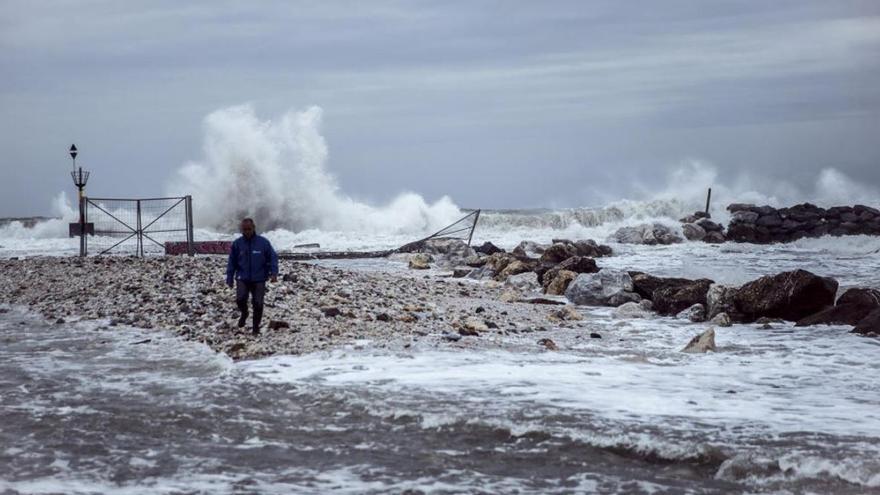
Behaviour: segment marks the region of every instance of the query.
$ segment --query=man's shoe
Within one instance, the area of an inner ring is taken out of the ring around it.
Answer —
[[[242,314],[244,315],[241,315],[238,321],[238,328],[243,328],[245,325],[247,318],[248,315],[246,314]]]
[[[257,336],[261,334],[260,329],[258,328],[253,328],[252,333],[252,335]]]

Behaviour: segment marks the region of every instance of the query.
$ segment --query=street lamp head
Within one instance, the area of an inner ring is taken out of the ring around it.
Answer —
[[[75,144],[72,144],[70,147],[69,152],[72,159],[75,160],[77,156],[78,152],[78,151]]]

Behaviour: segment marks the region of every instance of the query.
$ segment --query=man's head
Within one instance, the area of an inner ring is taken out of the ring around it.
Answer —
[[[243,236],[247,238],[250,238],[254,236],[256,232],[254,220],[250,218],[244,218],[240,224],[240,230]]]

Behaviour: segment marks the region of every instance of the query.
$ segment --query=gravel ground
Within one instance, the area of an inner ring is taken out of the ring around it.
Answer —
[[[0,260],[0,281],[5,289],[0,296],[0,303],[27,307],[52,321],[97,320],[105,327],[124,326],[167,329],[187,339],[201,342],[238,360],[278,354],[296,354],[356,345],[402,350],[414,345],[467,347],[499,344],[507,337],[555,329],[577,329],[587,326],[580,313],[571,307],[515,302],[519,293],[501,283],[454,279],[443,275],[412,270],[401,273],[354,270],[281,260],[279,282],[268,285],[262,335],[256,336],[235,327],[238,313],[234,303],[234,291],[225,286],[225,259],[220,257],[150,257],[145,259],[116,257],[72,258],[48,257]],[[539,349],[540,334],[529,340]]]

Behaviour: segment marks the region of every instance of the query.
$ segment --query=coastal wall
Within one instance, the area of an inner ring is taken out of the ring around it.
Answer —
[[[858,235],[880,235],[880,210],[862,205],[823,208],[807,203],[779,209],[768,206],[758,206],[747,204],[730,204],[727,209],[733,214],[725,234],[728,241],[759,243],[788,242],[807,237]]]

